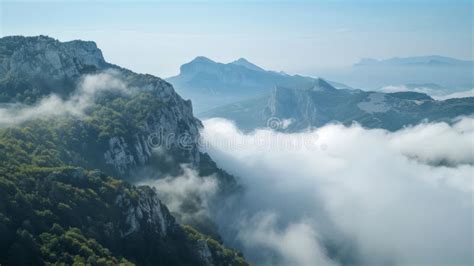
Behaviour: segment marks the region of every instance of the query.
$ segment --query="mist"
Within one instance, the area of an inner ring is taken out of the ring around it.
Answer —
[[[423,124],[393,132],[380,129],[365,129],[357,125],[347,127],[340,125],[329,125],[303,133],[287,134],[261,129],[245,135],[230,121],[216,118],[204,121],[203,138],[203,150],[209,153],[219,166],[238,177],[244,188],[244,192],[238,199],[230,200],[226,207],[213,213],[225,242],[241,249],[249,260],[259,265],[473,265],[473,228],[474,118],[462,118],[450,125],[445,123]]]
[[[113,91],[126,94],[129,90],[116,71],[108,71],[97,74],[85,75],[79,83],[74,93],[67,99],[63,99],[56,94],[52,94],[41,99],[37,104],[31,105],[27,105],[19,103],[13,103],[0,105],[0,127],[8,126],[22,123],[29,120],[62,115],[71,115],[79,117],[83,116],[85,109],[91,106],[94,102],[97,96],[106,91]]]
[[[211,203],[218,191],[218,184],[217,180],[213,175],[204,177],[200,177],[196,171],[187,165],[182,165],[181,168],[183,173],[178,176],[166,176],[159,179],[148,179],[138,182],[137,185],[147,185],[155,188],[160,198],[166,205],[181,224],[201,224],[210,221]]]
[[[474,89],[460,90],[441,88],[432,88],[421,85],[417,87],[410,88],[405,85],[399,85],[397,86],[392,85],[386,86],[381,88],[380,91],[389,93],[398,92],[406,92],[410,91],[427,94],[433,98],[433,99],[442,101],[443,100],[458,98],[474,97]]]
[[[392,86],[395,84],[424,84],[431,83],[438,84],[443,87],[455,90],[464,90],[473,88],[473,81],[472,76],[473,66],[418,66],[414,65],[396,66],[369,65],[365,66],[355,66],[343,68],[329,69],[323,69],[310,73],[300,72],[300,74],[317,75],[325,78],[343,83],[355,88],[366,90],[377,90],[383,87]]]
[[[437,96],[433,96],[434,99],[439,100],[444,100],[456,98],[474,97],[474,89],[470,89],[470,90],[455,92],[444,95]]]

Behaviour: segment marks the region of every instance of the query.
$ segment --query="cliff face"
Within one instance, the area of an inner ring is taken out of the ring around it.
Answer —
[[[100,50],[94,42],[76,41],[67,42],[63,43],[44,36],[30,38],[16,37],[7,37],[3,38],[2,43],[7,42],[12,42],[5,45],[8,50],[2,50],[5,56],[2,61],[2,75],[6,72],[10,74],[14,77],[24,76],[31,77],[40,77],[46,80],[54,80],[69,79],[77,77],[89,69],[100,69],[107,65]]]
[[[474,114],[474,98],[463,98],[440,101],[435,100],[425,94],[419,93],[385,93],[354,90],[336,89],[323,80],[319,79],[310,88],[302,89],[296,89],[281,87],[276,87],[268,96],[219,107],[202,114],[204,118],[217,117],[226,118],[235,121],[239,128],[250,131],[255,129],[268,127],[285,132],[296,132],[315,127],[320,127],[332,122],[350,125],[354,122],[368,128],[382,128],[392,131],[411,125],[415,125],[425,121],[437,122],[441,121],[450,122],[458,116]]]
[[[49,37],[42,36],[25,38],[20,36],[13,36],[11,37],[3,37],[0,41],[0,102],[21,101],[21,102],[32,103],[44,96],[51,93],[57,93],[62,96],[70,94],[74,89],[74,83],[81,75],[108,67],[103,57],[101,52],[93,42],[74,41],[62,43]]]
[[[199,137],[199,130],[201,126],[201,122],[193,117],[190,102],[186,102],[177,96],[171,88],[170,93],[166,96],[162,96],[163,92],[160,93],[156,90],[163,87],[154,87],[137,94],[130,99],[128,104],[122,108],[110,107],[119,113],[131,117],[125,122],[134,130],[127,130],[126,134],[116,135],[112,135],[106,140],[107,145],[103,146],[101,144],[103,157],[98,159],[105,162],[106,166],[111,166],[120,176],[126,176],[130,171],[147,164],[153,156],[155,151],[160,150],[174,156],[175,164],[184,163],[189,164],[195,167],[200,163],[200,154],[197,144]],[[141,116],[143,118],[130,121],[132,117]],[[104,102],[102,106],[109,108],[109,103]],[[177,98],[167,98],[171,95]],[[141,114],[134,114],[136,112]]]
[[[139,232],[145,228],[148,231],[154,232],[161,237],[165,237],[170,234],[176,233],[179,229],[179,227],[175,220],[171,215],[166,207],[160,201],[155,191],[145,187],[139,187],[137,190],[138,196],[135,203],[132,199],[123,194],[121,194],[116,197],[115,204],[121,209],[124,216],[122,220],[123,224],[123,230],[120,231],[123,238]]]
[[[293,127],[304,128],[312,122],[310,121],[315,121],[320,117],[325,117],[321,113],[319,109],[305,91],[301,90],[295,90],[278,87],[273,90],[273,91],[268,101],[268,103],[264,111],[263,119],[271,119],[272,117],[280,119],[291,119],[291,124],[289,126]],[[283,125],[277,125],[278,128]]]
[[[383,128],[389,130],[397,130],[405,126],[415,125],[425,120],[430,121],[444,121],[449,122],[458,116],[474,114],[474,98],[451,99],[446,101],[437,101],[425,94],[417,93],[385,93],[348,90],[304,90],[280,88],[276,88],[271,95],[267,104],[264,108],[264,120],[272,117],[292,122],[286,127],[277,129],[285,131],[298,131],[313,127],[319,127],[331,122],[336,122],[348,125],[355,122],[369,128]]]

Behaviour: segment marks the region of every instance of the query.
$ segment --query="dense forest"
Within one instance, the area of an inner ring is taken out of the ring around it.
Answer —
[[[223,247],[220,243],[187,226],[183,229],[174,219],[163,204],[159,205],[170,224],[166,235],[160,235],[149,225],[143,225],[144,229],[127,235],[128,230],[124,215],[129,207],[138,205],[141,201],[156,198],[156,192],[148,187],[135,187],[125,181],[110,177],[102,171],[96,169],[112,170],[98,163],[101,149],[111,136],[130,136],[131,132],[139,130],[138,125],[146,115],[147,110],[159,108],[161,103],[150,94],[145,92],[131,98],[117,97],[99,102],[90,109],[87,118],[79,120],[73,117],[62,117],[30,121],[20,125],[6,128],[0,130],[0,242],[0,264],[5,265],[18,265],[59,263],[74,264],[109,265],[137,263],[141,265],[196,265],[203,264],[198,253],[202,241],[207,242],[213,257],[227,264],[238,265],[245,264],[243,257],[237,252]],[[117,203],[119,197],[125,204]]]

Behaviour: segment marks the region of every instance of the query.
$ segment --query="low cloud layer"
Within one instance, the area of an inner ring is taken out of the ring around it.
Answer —
[[[214,175],[206,176],[200,176],[197,171],[185,164],[181,166],[182,173],[179,175],[169,175],[158,179],[152,178],[140,181],[137,185],[145,185],[150,186],[156,189],[159,197],[165,204],[179,223],[193,226],[202,232],[217,238],[219,236],[216,225],[211,218],[212,210],[216,207],[210,205],[216,202],[219,186],[218,181]],[[145,176],[153,176],[148,174]]]
[[[455,92],[443,95],[433,95],[433,98],[437,100],[446,100],[448,99],[459,98],[474,97],[474,89],[470,89],[470,90]]]
[[[94,102],[96,97],[101,93],[107,91],[114,91],[122,93],[128,93],[127,87],[118,76],[117,73],[111,71],[98,74],[88,75],[84,76],[73,95],[69,99],[65,100],[61,99],[58,95],[53,94],[44,98],[36,104],[31,106],[17,103],[0,106],[0,127],[18,124],[33,119],[48,117],[52,116],[67,115],[82,116],[85,109],[91,106]]]
[[[435,99],[440,101],[444,100],[457,98],[474,97],[474,89],[465,90],[459,91],[451,91],[447,89],[438,89],[427,87],[422,86],[410,88],[404,85],[400,85],[396,86],[393,85],[389,86],[381,87],[381,91],[389,93],[400,92],[405,92],[410,91],[428,94],[430,96]]]
[[[329,125],[310,132],[291,134],[285,134],[261,129],[247,135],[238,130],[233,123],[222,119],[212,119],[204,121],[203,137],[206,149],[222,168],[239,177],[246,189],[241,198],[224,211],[215,214],[225,241],[241,248],[246,256],[259,265],[472,265],[473,229],[474,118],[464,118],[451,125],[443,123],[421,125],[393,132],[377,129],[368,130],[358,126],[346,127],[339,125]]]

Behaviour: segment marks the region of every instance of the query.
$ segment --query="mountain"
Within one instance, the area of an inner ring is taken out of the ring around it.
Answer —
[[[443,56],[433,55],[431,56],[425,56],[409,57],[401,58],[397,57],[383,60],[379,60],[368,58],[361,59],[355,66],[427,66],[431,67],[444,66],[474,66],[474,61],[468,60],[461,60]]]
[[[194,109],[198,113],[217,106],[246,99],[250,99],[270,92],[273,87],[278,86],[282,86],[292,88],[308,88],[313,86],[317,79],[298,75],[289,75],[284,73],[272,71],[268,71],[261,68],[243,58],[237,60],[226,64],[215,62],[205,57],[200,56],[188,63],[181,66],[179,75],[167,79],[176,89],[181,95],[192,100]],[[334,83],[333,85],[349,88],[345,84]]]
[[[276,87],[270,95],[219,107],[202,114],[202,118],[221,117],[235,121],[239,128],[248,131],[258,128],[268,127],[285,132],[297,132],[313,127],[319,127],[329,123],[341,123],[347,125],[356,122],[367,128],[382,128],[393,131],[409,125],[415,125],[424,121],[451,121],[458,116],[465,115],[472,115],[474,111],[474,98],[465,98],[436,101],[426,94],[414,92],[402,92],[392,93],[370,92],[358,90],[339,90],[334,88],[322,90],[316,89],[295,89],[280,87]]]
[[[200,232],[191,227],[181,225],[160,199],[156,190],[147,186],[136,186],[129,183],[151,178],[158,178],[181,175],[185,164],[198,174],[198,178],[214,176],[218,183],[220,196],[235,190],[238,186],[234,177],[219,169],[209,156],[200,152],[197,144],[201,122],[193,116],[191,102],[183,100],[166,81],[154,76],[139,74],[106,62],[95,43],[82,41],[61,42],[46,36],[31,37],[14,36],[0,38],[0,202],[0,265],[80,264],[103,265],[131,264],[146,265],[247,265],[241,253],[225,247],[212,237],[220,238],[211,221],[200,227],[202,221],[191,222]],[[187,203],[192,214],[193,201]]]
[[[250,62],[244,58],[239,58],[239,59],[230,63],[231,64],[242,66],[251,70],[260,71],[265,71],[264,69]]]
[[[45,36],[41,36],[33,38],[25,38],[20,36],[2,37],[0,52],[0,77],[2,77],[0,84],[0,102],[13,101],[17,101],[27,103],[32,103],[43,96],[47,95],[51,93],[55,93],[65,96],[72,92],[75,87],[73,82],[78,79],[81,75],[93,72],[111,66],[104,59],[101,52],[93,42],[75,41],[62,43],[53,41],[49,38]]]
[[[407,84],[436,84],[447,89],[446,93],[450,93],[468,90],[474,88],[474,81],[472,73],[474,72],[474,61],[470,60],[462,60],[444,56],[432,55],[433,56],[399,57],[381,60],[366,58],[351,66],[332,69],[321,69],[317,74],[331,80],[336,80],[364,90],[377,90],[382,87]]]
[[[20,37],[3,37],[0,44],[1,58],[0,94],[4,102],[28,104],[36,104],[47,95],[54,94],[66,99],[74,93],[85,75],[101,73],[105,71],[114,71],[111,76],[130,88],[138,88],[140,93],[132,95],[128,100],[141,105],[141,110],[130,105],[128,110],[120,110],[118,106],[112,106],[111,99],[97,99],[103,104],[96,107],[100,109],[114,109],[131,117],[121,117],[125,120],[123,124],[118,124],[122,131],[132,135],[117,135],[111,134],[105,139],[98,139],[104,142],[96,146],[102,150],[98,155],[97,162],[107,166],[114,175],[125,175],[135,167],[148,162],[151,156],[151,147],[144,141],[152,134],[159,130],[163,130],[163,134],[173,134],[177,136],[187,134],[193,139],[199,138],[200,121],[193,116],[191,102],[183,100],[166,81],[150,75],[138,74],[105,62],[101,52],[93,42],[74,41],[62,43],[44,36],[30,38]],[[180,154],[184,161],[194,164],[199,163],[199,152],[196,146],[186,150],[179,148],[176,143],[170,143],[170,150]],[[96,111],[97,115],[103,112]]]

